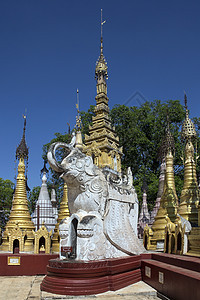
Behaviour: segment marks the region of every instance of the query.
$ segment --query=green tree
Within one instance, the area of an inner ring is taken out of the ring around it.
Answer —
[[[14,191],[14,183],[7,179],[5,180],[4,181],[1,177],[0,179],[0,227],[3,228],[4,228],[8,219],[9,214],[12,204],[13,195]]]
[[[122,159],[122,168],[125,169],[130,165],[133,175],[134,183],[140,202],[142,199],[142,194],[141,189],[144,176],[146,177],[148,188],[148,202],[151,209],[155,201],[158,188],[159,171],[160,161],[158,155],[162,140],[165,134],[167,112],[170,120],[170,128],[175,140],[176,154],[174,161],[175,174],[179,177],[179,176],[183,177],[183,169],[181,159],[181,149],[182,149],[179,129],[185,115],[183,107],[178,100],[174,101],[170,100],[163,104],[159,99],[151,102],[146,102],[139,107],[127,107],[123,105],[119,105],[114,107],[111,112],[111,116],[112,122],[120,139],[120,146],[123,146],[123,151],[124,155]]]
[[[89,126],[93,125],[92,124],[92,117],[95,116],[95,107],[94,105],[90,105],[90,107],[87,112],[81,111],[80,114],[82,123],[82,127],[81,131],[83,136],[83,142],[84,140],[84,136],[89,133]]]
[[[39,186],[35,187],[33,187],[33,189],[29,192],[28,199],[28,205],[30,213],[31,215],[34,212],[36,204],[37,201],[39,196],[40,190],[41,187]]]

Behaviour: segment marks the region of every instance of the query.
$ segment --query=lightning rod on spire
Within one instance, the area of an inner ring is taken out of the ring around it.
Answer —
[[[101,11],[101,52],[103,52],[103,25],[106,21],[105,19],[103,22],[102,13],[102,8]]]
[[[77,88],[77,101],[76,105],[77,111],[76,122],[76,126],[77,130],[80,130],[81,128],[81,120],[79,106],[79,91]]]
[[[78,114],[79,116],[79,91],[77,87],[77,102],[76,106]]]
[[[103,30],[102,17],[102,8],[101,10],[101,38],[102,40]]]
[[[188,109],[187,104],[187,96],[185,90],[184,92],[184,97],[185,107],[186,111]]]

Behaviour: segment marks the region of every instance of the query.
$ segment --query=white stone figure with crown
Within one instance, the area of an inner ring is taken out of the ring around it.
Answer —
[[[50,166],[56,171],[62,175],[60,175],[67,184],[68,188],[68,203],[71,217],[63,220],[59,227],[59,231],[61,239],[60,244],[60,258],[63,259],[67,257],[63,249],[68,249],[69,256],[78,260],[96,260],[133,255],[137,255],[145,251],[137,237],[138,202],[136,193],[132,183],[132,176],[130,168],[128,169],[127,176],[123,177],[107,167],[102,169],[93,164],[92,158],[84,154],[77,148],[72,147],[70,144],[60,143],[55,143],[51,145],[47,156]],[[55,154],[58,148],[63,148],[69,153],[60,164],[56,161]]]

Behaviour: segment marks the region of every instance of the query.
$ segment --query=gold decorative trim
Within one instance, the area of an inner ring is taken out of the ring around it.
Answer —
[[[20,257],[18,256],[8,256],[8,265],[20,265]]]

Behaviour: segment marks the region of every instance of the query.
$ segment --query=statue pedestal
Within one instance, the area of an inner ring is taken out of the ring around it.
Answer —
[[[108,259],[96,261],[84,261],[70,260],[50,259],[47,268],[47,274],[43,280],[41,286],[41,290],[44,291],[56,294],[69,295],[89,295],[102,293],[110,290],[114,291],[137,282],[141,280],[141,255],[136,255],[136,256]]]

